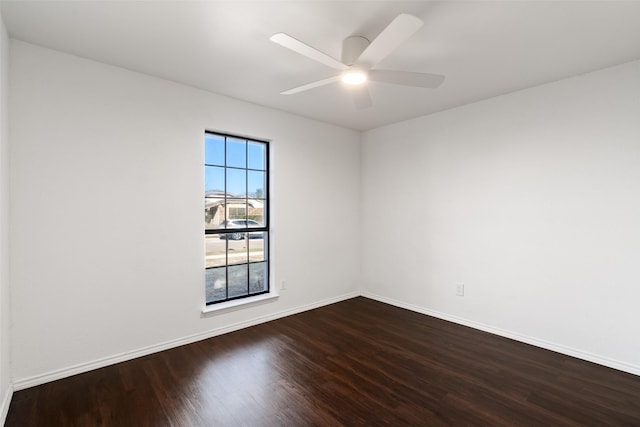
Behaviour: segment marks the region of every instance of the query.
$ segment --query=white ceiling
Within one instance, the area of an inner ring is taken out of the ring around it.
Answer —
[[[640,58],[640,1],[413,1],[199,1],[23,1],[2,1],[3,19],[11,37],[47,47],[204,89],[217,93],[354,129],[365,130]],[[351,35],[363,35],[371,40],[396,16],[403,11],[421,17],[425,24],[416,34],[380,64],[380,68],[443,74],[448,77],[439,89],[418,89],[372,82],[369,86],[375,107],[365,110],[356,110],[345,86],[335,84],[288,96],[278,94],[282,90],[334,75],[334,70],[285,49],[268,40],[274,33],[285,32],[339,59],[342,40]]]

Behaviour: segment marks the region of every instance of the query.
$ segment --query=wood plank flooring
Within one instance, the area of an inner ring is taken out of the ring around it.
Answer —
[[[618,371],[360,297],[206,340],[17,392],[10,405],[6,426],[423,426],[640,426],[640,377]]]

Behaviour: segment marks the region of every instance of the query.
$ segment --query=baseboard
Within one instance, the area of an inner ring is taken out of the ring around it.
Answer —
[[[5,392],[4,397],[0,403],[0,424],[2,427],[5,423],[8,412],[12,397],[13,392],[13,388],[11,384],[9,384]]]
[[[336,297],[278,312],[219,328],[146,347],[130,351],[61,369],[13,381],[13,389],[17,391],[89,371],[173,348],[192,343],[224,334],[281,318],[360,296],[360,292],[356,291]]]
[[[473,328],[563,354],[640,376],[640,366],[633,365],[606,358],[586,352],[487,325],[417,306],[364,291],[356,291],[344,295],[301,306],[219,328],[119,354],[30,377],[14,380],[13,384],[2,403],[0,415],[6,416],[11,397],[13,392],[118,363],[210,338],[252,326],[360,296],[368,298],[409,310]]]
[[[640,375],[640,366],[633,365],[603,357],[562,345],[557,344],[494,327],[455,316],[450,315],[381,296],[371,293],[365,291],[360,294],[364,297],[412,311],[427,315],[494,334],[538,347],[584,360],[611,368],[636,375]]]

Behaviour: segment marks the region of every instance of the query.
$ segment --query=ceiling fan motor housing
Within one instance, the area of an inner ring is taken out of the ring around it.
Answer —
[[[360,56],[364,50],[368,47],[370,43],[369,40],[364,37],[360,36],[351,36],[343,40],[342,49],[342,53],[341,60],[344,64],[348,66],[352,66]]]

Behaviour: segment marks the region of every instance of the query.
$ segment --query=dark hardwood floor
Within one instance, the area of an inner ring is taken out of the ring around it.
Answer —
[[[640,381],[639,377],[363,298],[356,298],[264,324],[14,393],[5,426],[374,426],[378,425],[455,426],[640,426]]]

